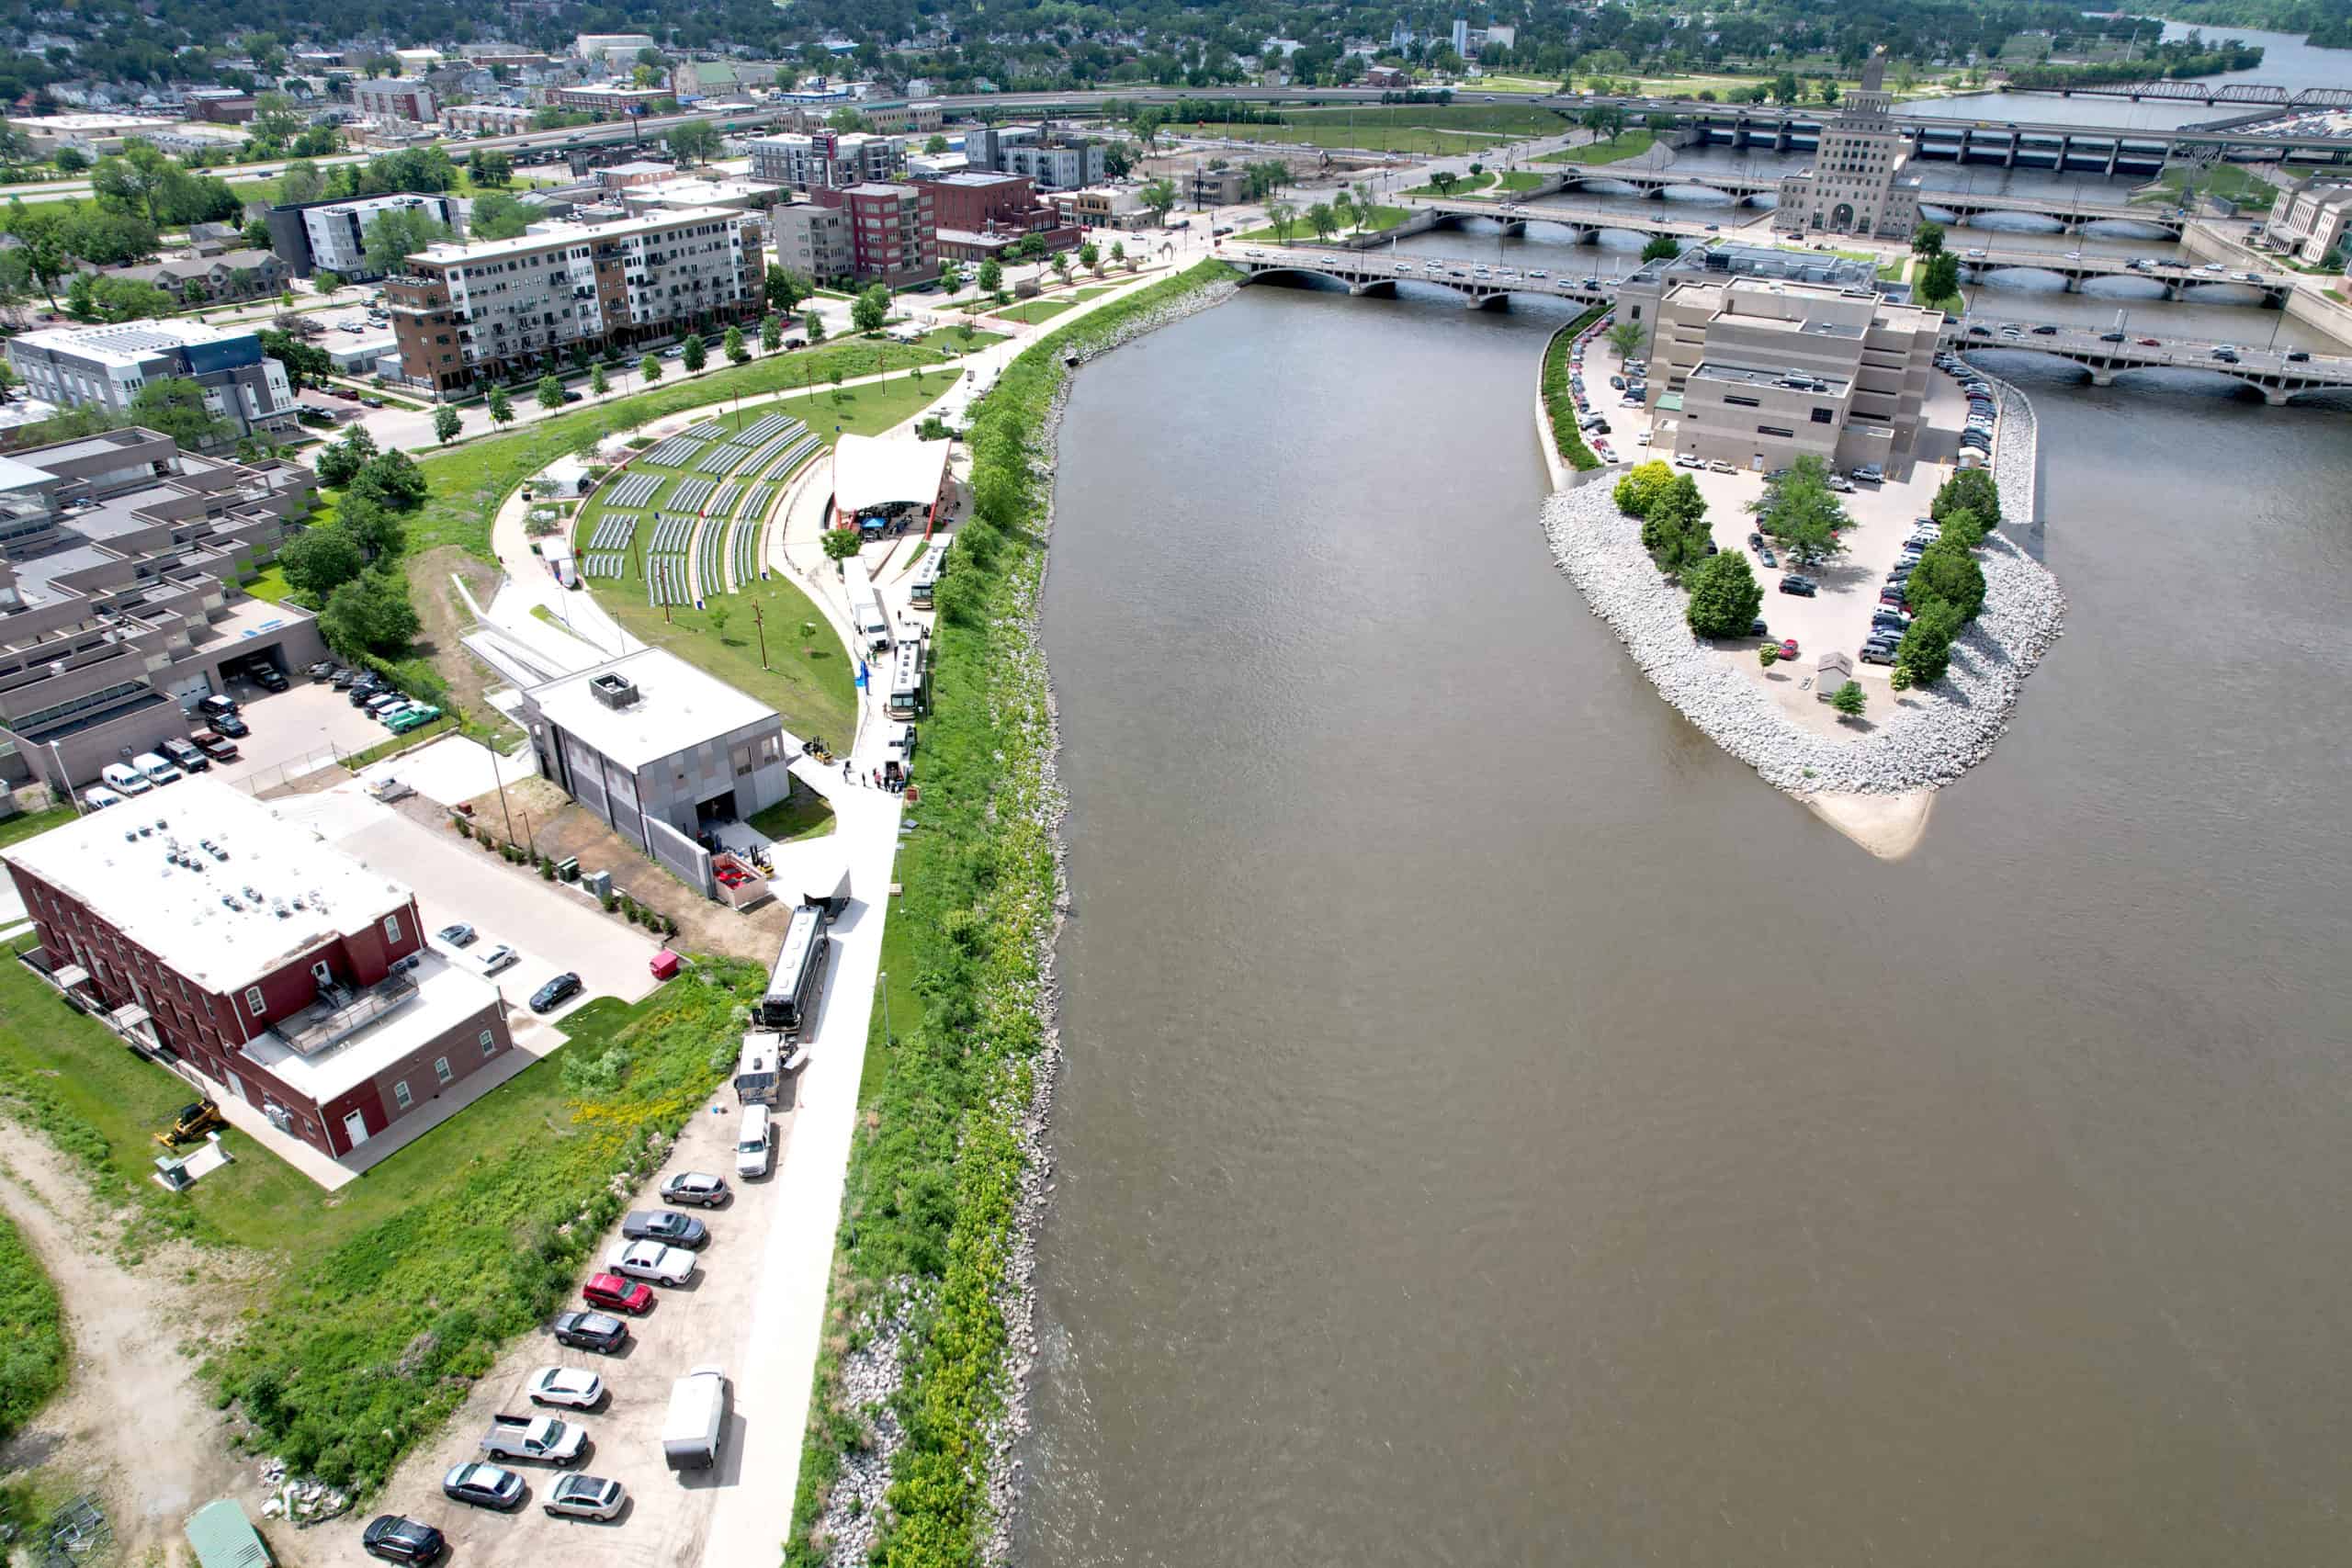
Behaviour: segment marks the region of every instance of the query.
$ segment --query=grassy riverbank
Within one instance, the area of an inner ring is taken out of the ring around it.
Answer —
[[[888,956],[892,976],[912,972],[922,1011],[910,1026],[899,1013],[895,1044],[870,1044],[857,1139],[851,1156],[831,1293],[786,1562],[808,1568],[826,1560],[818,1529],[844,1450],[865,1442],[865,1414],[844,1404],[836,1357],[892,1280],[912,1280],[924,1304],[904,1343],[905,1382],[895,1403],[906,1437],[895,1457],[888,1530],[875,1556],[899,1568],[937,1568],[973,1562],[989,1525],[987,1430],[1002,1410],[1006,1328],[999,1301],[1012,1248],[1023,1159],[1015,1129],[1033,1090],[1033,1065],[1043,1042],[1040,955],[1051,934],[1057,880],[1046,676],[1031,618],[1042,570],[1047,494],[1031,459],[1052,460],[1044,432],[1069,352],[1107,342],[1137,317],[1233,275],[1208,262],[1051,333],[1019,356],[978,407],[970,434],[979,514],[959,530],[954,568],[940,582],[933,715],[923,725],[922,830],[908,840],[896,866],[904,892],[888,928],[905,946]]]
[[[1559,456],[1579,472],[1600,468],[1600,460],[1585,443],[1578,428],[1571,382],[1572,369],[1568,359],[1576,338],[1608,310],[1604,305],[1585,312],[1554,336],[1545,353],[1542,380],[1543,394]]]

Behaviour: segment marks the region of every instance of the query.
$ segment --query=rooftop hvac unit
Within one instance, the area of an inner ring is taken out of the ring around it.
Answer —
[[[589,684],[596,698],[608,707],[616,710],[627,708],[639,700],[640,693],[635,684],[625,676],[610,671],[593,677]]]

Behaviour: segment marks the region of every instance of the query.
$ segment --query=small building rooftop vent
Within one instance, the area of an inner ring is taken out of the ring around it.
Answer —
[[[616,710],[630,706],[639,701],[640,694],[635,683],[623,675],[609,671],[594,676],[589,683],[596,698],[607,706]]]

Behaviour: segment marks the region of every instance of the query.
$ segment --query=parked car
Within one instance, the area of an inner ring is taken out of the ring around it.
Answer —
[[[173,763],[187,773],[209,771],[210,763],[204,751],[191,741],[172,737],[161,742],[161,750]]]
[[[470,946],[479,937],[475,928],[469,923],[458,922],[441,929],[436,934],[437,939],[449,945],[459,948]]]
[[[600,1273],[591,1276],[582,1287],[582,1297],[592,1305],[626,1312],[633,1315],[640,1315],[653,1306],[655,1299],[654,1292],[643,1283],[626,1280],[612,1273]]]
[[[622,1233],[627,1239],[653,1241],[676,1247],[699,1248],[708,1243],[709,1232],[701,1219],[664,1210],[631,1212],[625,1216]]]
[[[520,954],[509,946],[502,943],[494,946],[478,956],[475,961],[481,974],[486,977],[492,976],[520,962]]]
[[[1817,584],[1811,579],[1801,574],[1791,573],[1783,576],[1779,580],[1778,588],[1781,592],[1800,596],[1815,596],[1817,592]]]
[[[1861,661],[1879,664],[1893,665],[1895,661],[1897,645],[1876,641],[1865,644],[1860,654]]]
[[[444,1537],[435,1527],[400,1516],[388,1514],[375,1517],[363,1531],[363,1549],[372,1557],[390,1562],[416,1564],[431,1564],[439,1561],[447,1548]]]
[[[709,1208],[724,1204],[729,1199],[729,1190],[725,1179],[714,1174],[688,1171],[675,1175],[666,1180],[661,1190],[662,1198],[668,1202]]]
[[[1725,460],[1717,459],[1710,461],[1707,466],[1710,470],[1716,473],[1731,474],[1737,472],[1736,467]]]
[[[526,1385],[528,1398],[535,1404],[581,1410],[594,1410],[604,1399],[607,1390],[599,1376],[584,1370],[557,1366],[537,1369]]]
[[[458,1464],[444,1476],[443,1491],[450,1499],[481,1507],[510,1511],[524,1502],[526,1489],[522,1477],[515,1472],[490,1463],[473,1462]]]
[[[502,1413],[495,1415],[480,1445],[481,1453],[492,1460],[520,1460],[545,1462],[566,1467],[582,1461],[589,1449],[585,1428],[557,1417]]]
[[[1843,474],[1833,473],[1828,475],[1825,482],[1827,489],[1841,493],[1851,493],[1855,488],[1853,482]]]
[[[2060,329],[2052,324],[2044,323],[2034,326],[2031,331],[2034,335],[2056,335]]]
[[[196,716],[209,721],[224,716],[234,716],[240,711],[240,705],[234,699],[221,694],[212,694],[202,697],[196,703],[193,711]]]
[[[413,704],[385,721],[394,734],[405,734],[432,722],[441,716],[442,710],[430,704]]]
[[[610,1249],[605,1262],[610,1271],[633,1280],[648,1280],[672,1286],[683,1285],[691,1280],[699,1263],[695,1254],[684,1248],[666,1246],[654,1240],[625,1241]]]
[[[1762,547],[1757,551],[1759,564],[1766,568],[1777,568],[1778,562],[1776,554],[1768,547]]]
[[[567,972],[554,976],[535,992],[529,1001],[534,1013],[543,1014],[552,1010],[582,990],[583,984],[578,973]]]
[[[1784,637],[1780,644],[1780,657],[1782,660],[1792,661],[1799,657],[1799,645],[1797,639],[1791,637]]]
[[[620,1483],[604,1478],[576,1474],[559,1478],[543,1506],[546,1513],[554,1517],[608,1521],[617,1517],[627,1505],[628,1495]]]
[[[336,691],[347,691],[351,685],[362,679],[362,672],[347,669],[337,669],[329,678],[329,682]]]
[[[262,664],[251,668],[248,677],[254,682],[272,694],[286,692],[290,684],[286,675],[273,664]]]
[[[194,742],[212,761],[220,762],[237,760],[240,754],[236,747],[220,734],[200,731],[194,739]]]
[[[86,790],[83,797],[85,807],[92,811],[102,810],[122,803],[124,796],[109,789],[98,785]]]
[[[572,1310],[559,1314],[552,1323],[552,1334],[558,1342],[570,1348],[586,1349],[607,1355],[617,1353],[629,1340],[630,1331],[627,1324],[607,1314]]]

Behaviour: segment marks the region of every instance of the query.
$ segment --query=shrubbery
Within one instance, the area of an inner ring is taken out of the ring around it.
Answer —
[[[65,1381],[70,1350],[55,1288],[13,1224],[0,1215],[0,1441],[15,1435]]]
[[[1554,336],[1544,356],[1542,382],[1543,394],[1559,456],[1579,472],[1601,467],[1599,457],[1589,450],[1578,430],[1569,356],[1576,340],[1607,308],[1598,307],[1579,317]]]

